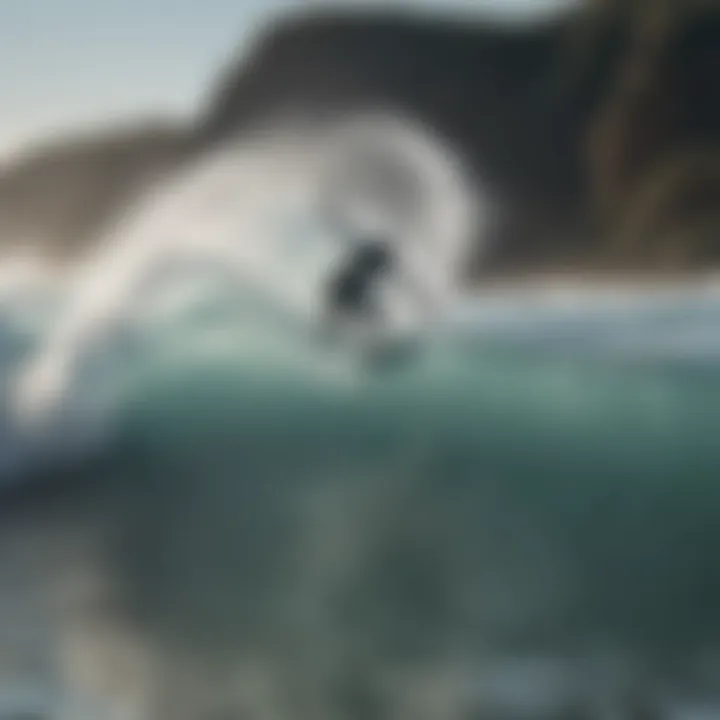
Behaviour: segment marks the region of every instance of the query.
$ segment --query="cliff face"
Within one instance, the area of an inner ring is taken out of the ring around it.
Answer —
[[[36,245],[49,257],[57,259],[72,259],[94,242],[100,232],[162,173],[181,161],[190,150],[189,132],[167,125],[158,124],[68,141],[58,140],[52,145],[36,149],[0,174],[0,246],[5,250]]]
[[[720,63],[720,4],[715,1],[682,4],[672,0],[644,5],[624,15],[631,36],[623,71],[588,133],[589,174],[592,180],[596,207],[613,241],[611,250],[635,266],[653,265],[669,268],[685,268],[716,264],[720,259],[720,95],[716,89]]]
[[[655,238],[677,224],[683,229],[699,217],[717,227],[709,208],[720,205],[719,161],[707,159],[716,152],[720,128],[719,95],[712,90],[720,72],[720,5],[716,2],[666,2],[588,4],[584,11],[532,26],[474,25],[374,11],[305,15],[277,24],[262,35],[248,61],[227,76],[200,131],[201,142],[209,144],[259,121],[294,114],[311,117],[349,113],[358,108],[395,108],[427,122],[450,140],[504,205],[506,215],[497,230],[497,257],[483,261],[485,270],[529,268],[615,263],[628,266],[634,253],[643,267],[654,267],[664,254]],[[720,243],[703,243],[685,233],[683,241],[698,251],[687,255],[704,264]],[[622,240],[628,233],[636,235],[634,249]]]

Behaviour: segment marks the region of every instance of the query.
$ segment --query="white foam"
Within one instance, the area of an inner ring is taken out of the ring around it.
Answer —
[[[68,310],[18,381],[18,407],[32,423],[69,395],[79,365],[117,338],[118,328],[127,327],[147,310],[147,298],[180,274],[196,276],[206,272],[218,286],[226,281],[273,308],[274,321],[265,314],[255,317],[253,331],[288,333],[288,327],[308,329],[318,318],[324,284],[349,248],[319,226],[312,227],[312,214],[327,187],[328,158],[336,165],[352,141],[366,147],[374,145],[408,165],[425,183],[413,218],[399,216],[390,236],[403,239],[396,249],[402,256],[400,265],[414,284],[426,289],[437,306],[456,291],[451,277],[474,220],[473,207],[457,178],[459,174],[438,139],[404,119],[385,116],[363,117],[335,132],[274,131],[226,145],[152,191],[114,231],[99,242],[100,249],[79,275]],[[385,299],[384,313],[398,326],[411,324],[417,310],[405,288],[397,287]],[[302,222],[311,224],[299,239]]]
[[[31,363],[23,367],[13,397],[36,423],[35,436],[67,431],[69,417],[76,427],[83,417],[93,437],[112,414],[132,352],[189,358],[236,358],[238,362],[280,363],[322,376],[337,366],[337,357],[316,343],[319,289],[348,248],[312,216],[327,179],[328,160],[350,137],[361,143],[375,142],[414,159],[416,172],[425,180],[424,193],[434,201],[422,204],[421,218],[395,217],[402,259],[412,277],[432,296],[437,310],[430,327],[417,323],[416,295],[391,287],[385,308],[394,319],[393,332],[420,333],[425,339],[450,344],[473,340],[473,351],[505,342],[618,356],[720,359],[720,281],[665,287],[554,282],[543,287],[529,285],[489,289],[464,298],[454,280],[464,246],[483,220],[487,207],[472,204],[477,189],[464,184],[464,173],[436,139],[399,119],[377,116],[333,134],[275,131],[247,142],[229,144],[156,187],[116,228],[98,243],[98,251],[68,284],[68,278],[53,277],[31,260],[0,285],[14,290],[7,297],[37,297],[39,293],[63,293],[72,284],[68,313],[50,328]]]

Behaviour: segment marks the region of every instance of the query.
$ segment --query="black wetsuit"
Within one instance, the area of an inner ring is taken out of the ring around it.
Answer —
[[[392,269],[392,258],[391,253],[386,243],[374,240],[369,242],[364,242],[359,246],[345,266],[332,280],[328,289],[328,302],[331,309],[342,313],[357,314],[370,314],[374,312],[373,301],[374,297],[373,288],[374,281],[381,275],[388,272]]]
[[[375,289],[375,283],[382,275],[392,272],[394,265],[394,259],[390,246],[381,240],[371,239],[360,244],[343,267],[331,280],[327,288],[327,300],[330,313],[336,319],[352,317],[363,317],[371,320],[378,319],[379,309],[376,304],[378,299]],[[368,344],[363,355],[363,360],[367,367],[375,371],[389,371],[399,369],[405,366],[408,359],[414,356],[416,348],[415,342],[389,342],[381,341]],[[337,330],[337,326],[330,323],[325,329],[330,331]]]

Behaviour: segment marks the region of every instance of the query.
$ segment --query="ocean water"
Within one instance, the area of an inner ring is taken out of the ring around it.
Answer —
[[[206,640],[251,652],[296,652],[299,665],[362,658],[364,662],[554,653],[569,655],[610,649],[647,654],[664,662],[716,652],[720,638],[720,333],[720,287],[711,280],[684,289],[568,288],[494,290],[454,299],[448,316],[393,362],[364,366],[349,349],[327,346],[313,330],[313,309],[291,312],[317,280],[310,270],[288,305],[286,290],[302,263],[285,261],[288,244],[313,235],[292,219],[264,236],[263,274],[246,286],[224,271],[221,255],[156,293],[133,317],[129,341],[105,342],[65,388],[60,413],[29,429],[18,422],[11,400],[17,371],[50,351],[46,342],[70,301],[74,280],[56,285],[36,277],[6,293],[0,320],[0,363],[4,394],[0,460],[8,495],[29,482],[63,483],[76,474],[91,488],[113,482],[150,515],[131,529],[119,572],[146,631],[205,653]],[[117,256],[101,255],[94,272]]]

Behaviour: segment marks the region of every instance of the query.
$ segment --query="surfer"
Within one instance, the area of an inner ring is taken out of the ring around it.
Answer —
[[[368,369],[386,371],[403,367],[414,354],[416,343],[393,331],[377,285],[387,281],[392,273],[400,275],[399,259],[395,254],[388,239],[377,234],[368,236],[358,243],[343,267],[331,279],[326,287],[326,303],[327,321],[324,325],[324,331],[337,339],[339,333],[360,351],[359,355]]]
[[[327,290],[327,305],[332,313],[350,317],[362,317],[378,320],[377,296],[374,290],[378,281],[391,272],[394,264],[389,244],[379,237],[371,237],[360,242],[342,270],[330,280]]]

